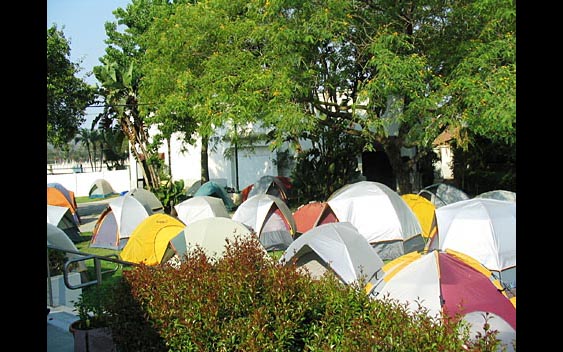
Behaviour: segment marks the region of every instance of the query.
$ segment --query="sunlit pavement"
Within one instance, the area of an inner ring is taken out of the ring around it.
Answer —
[[[56,307],[47,307],[51,309],[47,317],[47,352],[70,352],[74,351],[74,339],[69,330],[69,327],[71,323],[78,319],[77,315],[73,312],[72,308],[65,306],[60,306]]]

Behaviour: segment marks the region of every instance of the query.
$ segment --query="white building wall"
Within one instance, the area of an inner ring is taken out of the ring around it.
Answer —
[[[238,150],[238,163],[239,185],[239,191],[250,185],[255,183],[260,177],[267,175],[278,176],[277,168],[274,164],[275,154],[269,151],[268,147],[255,147],[253,151],[246,149]],[[234,179],[234,164],[233,167],[232,177]]]
[[[58,183],[62,185],[69,191],[73,191],[76,197],[88,196],[91,187],[97,179],[104,179],[108,181],[116,193],[119,193],[131,190],[130,183],[131,176],[128,168],[125,170],[115,170],[109,171],[77,173],[67,174],[61,174],[47,175],[47,183]]]
[[[256,182],[261,176],[268,175],[278,176],[276,164],[274,162],[276,158],[276,152],[272,152],[265,146],[255,146],[253,150],[242,148],[238,148],[238,179],[239,191],[247,186]],[[170,158],[171,162],[171,172],[173,180],[183,180],[188,187],[201,178],[201,143],[199,139],[195,145],[186,146],[184,152],[182,152],[183,135],[179,133],[173,135],[170,142],[171,154]],[[236,165],[233,157],[226,157],[225,152],[231,146],[227,143],[215,143],[212,141],[209,146],[208,156],[209,178],[213,181],[224,186],[236,188]],[[166,145],[159,147],[159,152],[165,153],[165,162],[168,166],[168,149]]]
[[[435,170],[435,180],[450,180],[454,178],[453,171],[453,154],[450,147],[447,145],[441,145],[434,148],[434,151],[438,156],[440,160],[434,164]]]

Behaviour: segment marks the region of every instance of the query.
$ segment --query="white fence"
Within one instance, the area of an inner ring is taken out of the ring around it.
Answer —
[[[131,177],[129,169],[121,170],[92,172],[57,174],[47,174],[47,183],[58,183],[64,186],[68,190],[74,192],[75,196],[79,197],[84,196],[88,196],[91,187],[97,179],[104,179],[109,182],[115,192],[118,193],[136,188],[136,185],[131,186]]]

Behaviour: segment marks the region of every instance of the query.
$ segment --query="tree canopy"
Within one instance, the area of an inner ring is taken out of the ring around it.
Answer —
[[[370,150],[375,142],[381,143],[392,160],[393,170],[400,175],[407,175],[414,162],[406,164],[401,157],[401,149],[406,147],[431,148],[433,139],[446,129],[451,131],[457,145],[466,146],[478,135],[511,145],[515,143],[515,5],[513,1],[448,1],[428,0],[414,3],[410,1],[315,1],[299,2],[287,0],[206,0],[176,3],[172,11],[156,13],[153,23],[141,37],[145,51],[142,62],[143,77],[139,90],[141,99],[154,102],[155,121],[169,130],[180,129],[188,134],[209,135],[214,126],[253,126],[258,123],[270,129],[276,146],[287,140],[295,140],[315,131],[315,126],[323,125],[354,135],[363,140],[363,149]]]
[[[114,12],[118,21],[106,24],[108,46],[102,64],[95,71],[112,111],[107,115],[118,119],[129,139],[139,148],[138,157],[148,154],[146,125],[157,125],[162,136],[157,141],[169,138],[174,132],[183,132],[186,143],[194,144],[196,137],[202,137],[202,148],[217,128],[226,128],[231,142],[252,133],[258,125],[265,128],[274,148],[289,140],[298,145],[299,140],[329,131],[336,139],[340,133],[354,137],[349,153],[357,155],[381,145],[388,155],[402,192],[409,192],[409,175],[439,134],[448,130],[456,146],[465,149],[485,137],[491,142],[513,147],[516,140],[516,32],[516,11],[514,1],[466,0],[455,1],[427,0],[417,2],[388,0],[373,1],[215,0],[188,1],[132,0],[131,4]],[[415,147],[419,153],[412,160],[402,158],[403,149]],[[117,24],[126,26],[125,32],[117,31]]]
[[[80,126],[85,120],[85,108],[94,102],[95,96],[95,88],[90,86],[83,80],[77,77],[80,70],[79,63],[73,63],[70,59],[70,43],[65,37],[63,30],[54,25],[47,29],[47,141],[57,148],[66,149],[68,142],[72,141],[78,132]]]

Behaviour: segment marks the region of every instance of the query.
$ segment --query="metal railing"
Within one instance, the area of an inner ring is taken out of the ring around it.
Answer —
[[[125,265],[129,266],[139,264],[121,260],[117,254],[112,254],[103,256],[62,248],[47,244],[47,250],[56,250],[68,253],[79,255],[80,257],[73,258],[66,261],[64,265],[62,274],[64,283],[67,288],[72,290],[86,287],[94,285],[100,285],[103,280],[103,275],[116,272]],[[84,282],[77,285],[74,285],[70,283],[68,275],[70,274],[75,263],[86,261],[87,260],[93,260],[94,262],[95,279]],[[49,255],[47,255],[47,280],[49,300],[49,304],[53,306],[53,295],[51,283],[50,265],[49,260]],[[113,269],[102,270],[102,262],[111,262],[117,264]]]

